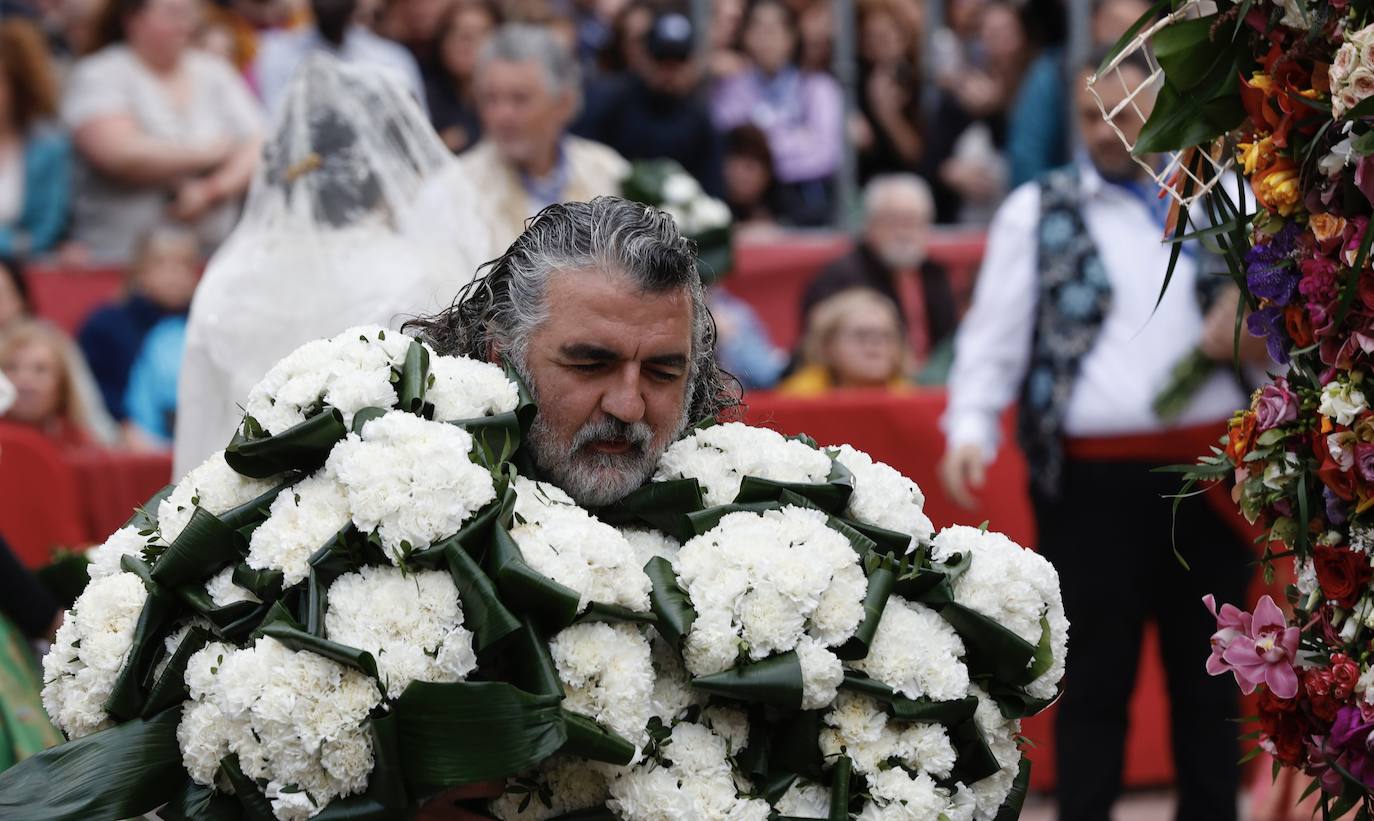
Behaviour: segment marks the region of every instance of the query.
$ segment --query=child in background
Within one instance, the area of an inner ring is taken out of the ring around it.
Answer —
[[[109,444],[113,438],[114,427],[100,406],[78,351],[58,328],[42,321],[22,320],[9,328],[0,339],[0,368],[15,388],[15,401],[3,418],[36,428],[63,449],[77,450]]]

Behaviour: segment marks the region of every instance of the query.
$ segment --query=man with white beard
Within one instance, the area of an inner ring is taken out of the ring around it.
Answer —
[[[447,311],[408,323],[406,330],[420,335],[441,353],[513,363],[540,406],[528,438],[541,477],[561,487],[580,504],[593,507],[616,502],[649,479],[663,451],[690,424],[717,414],[738,402],[731,380],[714,360],[715,332],[696,265],[695,250],[665,213],[615,196],[550,206],[537,215],[504,255],[488,264],[488,272],[465,288]]]
[[[801,305],[803,330],[813,307],[838,292],[856,287],[877,290],[895,303],[915,359],[923,363],[938,345],[952,336],[958,318],[946,270],[926,257],[927,242],[934,213],[934,203],[927,183],[911,173],[876,176],[864,190],[864,228],[853,251],[827,265],[807,287]]]

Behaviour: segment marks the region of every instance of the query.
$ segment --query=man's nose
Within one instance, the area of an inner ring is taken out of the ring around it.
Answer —
[[[602,411],[626,423],[633,423],[641,421],[645,414],[646,407],[639,383],[639,367],[633,364],[628,364],[618,370],[614,379],[603,395],[601,405]]]

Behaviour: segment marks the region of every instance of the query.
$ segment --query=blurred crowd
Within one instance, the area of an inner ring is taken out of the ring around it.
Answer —
[[[289,80],[312,51],[392,72],[425,108],[435,131],[478,179],[503,163],[515,167],[523,191],[506,216],[498,194],[491,193],[493,220],[518,227],[534,205],[592,195],[631,160],[670,157],[731,208],[737,238],[843,225],[838,180],[847,149],[855,152],[862,214],[853,252],[828,266],[807,289],[800,310],[805,337],[793,352],[775,349],[751,308],[718,288],[713,300],[721,330],[721,356],[748,389],[772,387],[806,396],[845,386],[890,386],[941,381],[959,313],[947,276],[924,252],[932,224],[985,225],[1010,189],[1070,160],[1071,76],[1066,57],[1064,9],[1052,0],[946,0],[938,31],[928,28],[925,0],[856,0],[854,26],[857,66],[838,65],[834,4],[821,0],[713,0],[708,21],[695,18],[693,6],[670,0],[0,0],[0,364],[20,395],[8,418],[40,427],[65,447],[165,448],[172,433],[178,365],[188,309],[203,263],[234,226]],[[32,316],[24,267],[119,267],[128,277],[124,296],[90,316],[73,340]],[[1093,37],[1110,43],[1148,7],[1144,0],[1103,0],[1094,8]],[[840,78],[853,80],[849,102]]]

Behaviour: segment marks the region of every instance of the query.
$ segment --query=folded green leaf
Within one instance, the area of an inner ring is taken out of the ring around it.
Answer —
[[[258,633],[276,640],[291,650],[311,652],[362,672],[381,682],[376,663],[371,653],[324,639],[308,632],[298,624],[293,624],[281,619],[264,624],[259,628]]]
[[[0,773],[0,817],[10,821],[113,821],[147,814],[179,793],[188,781],[176,735],[181,713],[179,706],[149,719],[136,718],[37,754]]]
[[[146,693],[151,687],[154,664],[163,648],[163,639],[170,630],[178,609],[176,600],[161,587],[154,585],[150,590],[135,627],[132,645],[104,707],[115,721],[125,721],[140,715],[144,706]]]
[[[283,584],[283,573],[278,570],[259,570],[251,568],[245,563],[241,563],[235,567],[232,577],[234,584],[250,591],[260,599],[264,601],[274,600],[280,596]]]
[[[484,569],[495,582],[504,603],[514,611],[532,615],[546,631],[555,632],[572,623],[578,612],[581,597],[577,592],[537,572],[526,563],[517,545],[506,529],[498,524],[494,528]]]
[[[1015,821],[1021,817],[1023,807],[1029,791],[1032,762],[1024,757],[1020,763],[1017,776],[1015,777],[1011,791],[996,815],[994,821]]]
[[[680,651],[696,617],[695,611],[686,592],[680,587],[670,562],[662,557],[655,557],[645,564],[644,570],[651,580],[652,586],[650,594],[651,607],[657,618],[656,627],[661,636],[674,648]]]
[[[828,821],[845,821],[849,818],[850,788],[852,773],[852,762],[849,757],[841,755],[836,761],[832,771],[831,796],[831,803]]]
[[[480,655],[498,646],[520,628],[520,621],[501,601],[494,583],[482,570],[469,552],[462,547],[457,536],[437,544],[444,559],[444,567],[450,574],[459,592],[465,625],[474,635],[474,651]]]
[[[800,662],[795,652],[791,651],[730,669],[720,673],[695,678],[690,682],[693,688],[713,694],[739,700],[758,702],[793,709],[800,709],[803,691],[803,680]]]
[[[881,553],[898,556],[907,554],[912,546],[912,537],[908,534],[885,529],[850,518],[835,517],[841,522],[860,533],[874,543],[874,549]]]
[[[562,713],[566,725],[567,741],[561,749],[563,753],[622,766],[627,765],[634,759],[636,749],[634,744],[589,718],[563,709]]]
[[[270,803],[261,790],[256,782],[243,773],[237,755],[231,754],[220,761],[220,769],[232,786],[236,797],[242,810],[245,821],[275,821],[275,816]]]
[[[124,527],[133,527],[142,532],[150,532],[156,530],[158,526],[158,509],[161,502],[172,494],[175,489],[175,484],[168,484],[158,491],[146,502],[135,510],[131,517],[125,522]]]
[[[179,705],[188,698],[189,693],[184,681],[184,676],[190,657],[204,647],[209,637],[207,632],[200,628],[192,628],[183,639],[153,686],[143,710],[142,717],[147,719],[169,708]]]
[[[225,452],[225,460],[237,473],[254,478],[266,478],[288,471],[312,472],[323,465],[334,445],[349,433],[341,414],[337,409],[326,407],[318,414],[273,436],[252,440],[238,431]]]
[[[825,511],[834,514],[843,512],[854,489],[852,473],[839,462],[832,459],[832,469],[825,483],[789,483],[749,476],[743,478],[739,492],[734,500],[736,504],[778,500],[783,491],[790,491],[809,500]]]
[[[53,562],[37,571],[34,575],[43,586],[64,609],[70,609],[89,581],[89,561],[83,553],[73,553],[55,558]]]
[[[210,787],[194,783],[188,779],[181,790],[169,799],[167,804],[157,810],[157,816],[163,821],[240,821],[242,814],[241,806],[233,796],[220,793]]]
[[[398,721],[393,714],[368,721],[373,746],[374,766],[369,776],[367,790],[362,794],[332,801],[310,821],[392,821],[412,818],[415,813],[406,789],[398,740]]]
[[[591,602],[586,609],[575,618],[575,623],[592,622],[621,623],[630,623],[654,626],[657,622],[657,617],[652,611],[648,612],[635,611],[623,606],[595,602]]]
[[[941,616],[961,635],[966,649],[965,661],[972,677],[988,676],[1000,682],[1015,685],[1024,685],[1034,680],[1031,665],[1036,653],[1036,648],[997,622],[973,610],[953,602],[940,609]]]
[[[398,406],[401,410],[417,414],[423,412],[430,366],[428,350],[417,340],[412,340],[406,354],[396,386],[398,397]]]
[[[528,616],[512,637],[505,649],[503,660],[509,667],[511,684],[530,694],[563,699],[564,691],[547,640],[540,633]]]
[[[242,558],[235,540],[235,532],[218,517],[197,505],[184,529],[161,555],[150,571],[157,582],[170,588],[202,582],[214,575],[225,566]]]
[[[558,696],[535,696],[502,682],[468,682],[441,684],[412,682],[398,700],[393,711],[397,719],[397,747],[401,752],[402,771],[412,794],[423,794],[459,785],[502,779],[530,769],[563,746],[568,735]]]
[[[864,617],[852,637],[834,652],[841,660],[852,661],[865,658],[875,636],[888,600],[892,594],[896,581],[896,575],[889,567],[879,566],[868,574],[867,590],[864,601]]]
[[[615,526],[642,524],[661,531],[679,541],[685,541],[695,535],[686,516],[704,509],[700,486],[696,479],[688,479],[651,482],[634,491],[615,504],[591,511],[600,519]]]

